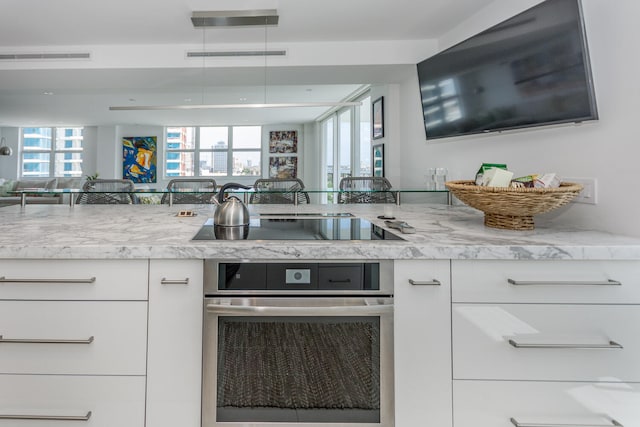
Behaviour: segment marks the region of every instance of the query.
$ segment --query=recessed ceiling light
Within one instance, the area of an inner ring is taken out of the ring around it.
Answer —
[[[241,101],[239,102],[246,102],[247,100],[247,98],[246,97],[242,97],[238,99]]]
[[[46,91],[42,93],[45,95],[49,95],[48,96],[55,94],[54,93],[50,91]]]

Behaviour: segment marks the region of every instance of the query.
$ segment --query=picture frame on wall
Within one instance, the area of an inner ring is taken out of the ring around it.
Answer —
[[[384,177],[384,144],[376,144],[372,146],[372,176],[377,177]]]
[[[379,139],[384,137],[384,97],[382,96],[372,102],[372,137],[374,140]]]

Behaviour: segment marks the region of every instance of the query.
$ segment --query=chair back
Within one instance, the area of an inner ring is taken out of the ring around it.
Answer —
[[[390,191],[392,187],[388,179],[383,177],[346,177],[341,179],[339,186],[338,203],[396,203],[396,195],[394,191]]]
[[[76,199],[76,204],[137,204],[138,200],[134,193],[135,189],[134,183],[128,179],[96,179],[92,180],[87,180],[83,185],[82,192]]]
[[[302,181],[296,178],[266,178],[256,180],[254,184],[255,192],[251,194],[249,203],[274,204],[306,204],[311,203],[307,192],[303,191],[305,187]]]
[[[168,204],[171,196],[172,204],[209,204],[213,203],[212,199],[215,197],[217,185],[215,180],[210,178],[183,178],[170,180],[166,189],[173,194],[164,193],[161,200],[161,204]]]

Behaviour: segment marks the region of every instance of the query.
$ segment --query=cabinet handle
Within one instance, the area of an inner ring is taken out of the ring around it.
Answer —
[[[91,344],[94,340],[94,336],[89,337],[88,339],[80,340],[74,340],[52,339],[7,339],[0,335],[0,343],[14,343],[37,344]]]
[[[189,283],[189,278],[175,280],[163,278],[161,280],[161,284],[164,285],[188,285]]]
[[[63,416],[31,415],[18,415],[4,414],[0,414],[0,419],[25,420],[41,420],[64,421],[88,421],[92,415],[92,411],[87,411],[86,415],[76,416]]]
[[[332,279],[328,279],[328,282],[331,283],[351,283],[351,279],[337,280]]]
[[[507,280],[509,284],[522,286],[533,285],[560,285],[583,286],[620,286],[623,284],[620,282],[615,280],[599,281],[520,281],[508,278]]]
[[[551,424],[541,423],[523,423],[519,422],[514,418],[509,418],[512,424],[517,427],[608,427],[613,426],[622,427],[624,426],[612,418],[611,424],[561,424],[555,423]]]
[[[441,284],[441,282],[436,279],[434,279],[430,281],[418,281],[411,279],[409,279],[408,282],[412,285],[417,285],[436,286],[440,286]]]
[[[93,277],[86,279],[33,279],[7,278],[3,276],[0,279],[0,283],[62,283],[73,283],[88,284],[96,282],[96,277]]]
[[[509,339],[509,344],[516,348],[533,348],[556,349],[623,349],[622,345],[614,341],[610,341],[605,344],[555,344],[533,343],[519,343],[512,339]]]

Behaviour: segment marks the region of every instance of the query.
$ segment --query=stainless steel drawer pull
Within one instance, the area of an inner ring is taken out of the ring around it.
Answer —
[[[92,277],[87,279],[43,279],[35,278],[31,279],[9,278],[2,276],[0,279],[0,283],[57,283],[55,284],[62,283],[87,284],[93,283],[96,281],[96,277]]]
[[[13,343],[36,344],[91,344],[94,340],[94,336],[92,336],[87,339],[75,340],[53,339],[10,339],[4,338],[0,334],[0,344],[5,343]]]
[[[612,418],[611,424],[560,424],[552,423],[554,424],[540,423],[525,423],[519,422],[513,418],[509,418],[512,424],[517,427],[609,427],[613,426],[622,427],[624,426]]]
[[[555,344],[533,343],[519,343],[512,339],[509,339],[509,344],[516,348],[533,348],[566,349],[623,349],[622,345],[613,341],[609,341],[608,343],[604,344]]]
[[[412,285],[417,285],[436,286],[440,286],[441,284],[441,282],[435,279],[434,279],[430,281],[418,281],[411,279],[409,279],[409,283]]]
[[[559,285],[582,286],[620,286],[623,284],[620,282],[615,280],[597,281],[520,281],[508,278],[507,280],[509,284],[523,286],[548,285]]]
[[[64,416],[50,415],[52,416],[44,415],[22,415],[0,414],[0,420],[4,419],[5,420],[9,419],[16,420],[40,420],[63,421],[88,421],[92,415],[92,411],[87,411],[86,415],[74,416]]]
[[[166,285],[188,285],[189,283],[189,278],[175,280],[163,278],[161,280],[161,284]]]

